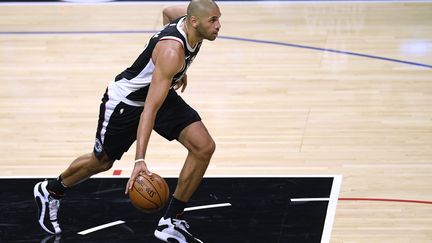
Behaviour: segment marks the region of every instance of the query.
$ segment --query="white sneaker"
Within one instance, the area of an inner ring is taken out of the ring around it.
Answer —
[[[34,196],[38,209],[38,219],[39,223],[43,229],[47,232],[51,234],[61,234],[61,229],[59,225],[57,216],[60,205],[60,200],[55,199],[50,196],[46,188],[48,181],[44,181],[36,184],[34,188]]]
[[[188,232],[189,226],[185,220],[173,219],[169,218],[165,219],[162,217],[159,222],[158,226],[154,233],[157,238],[165,242],[174,243],[203,243],[202,241],[196,238],[190,233]]]

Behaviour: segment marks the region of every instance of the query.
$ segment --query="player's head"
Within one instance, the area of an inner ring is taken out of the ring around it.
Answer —
[[[221,27],[219,20],[221,14],[218,5],[214,1],[210,0],[192,0],[188,6],[187,11],[187,19],[191,26],[195,29],[196,33],[200,38],[210,40],[215,40]]]

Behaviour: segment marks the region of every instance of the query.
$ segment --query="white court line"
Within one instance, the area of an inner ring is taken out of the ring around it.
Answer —
[[[328,201],[331,199],[329,198],[292,198],[291,201],[294,202],[305,202],[320,201]]]
[[[321,243],[326,243],[330,242],[331,233],[333,225],[336,212],[336,208],[339,196],[342,180],[342,176],[340,175],[338,176],[334,176],[330,196],[330,198],[327,209],[324,225],[321,241]]]
[[[229,203],[221,203],[219,204],[215,204],[199,206],[185,208],[184,211],[191,211],[205,209],[221,207],[224,207],[233,206]]]
[[[79,232],[77,234],[84,235],[103,229],[117,225],[125,223],[125,221],[119,220],[117,221],[105,224],[98,226]],[[185,211],[191,211],[205,209],[221,207],[233,206],[229,203],[221,203],[219,204],[214,204],[199,206],[185,208],[184,212]]]
[[[125,223],[125,221],[119,220],[117,221],[105,224],[88,229],[80,232],[78,232],[78,234],[83,235],[85,235],[96,231],[110,227],[121,224]]]

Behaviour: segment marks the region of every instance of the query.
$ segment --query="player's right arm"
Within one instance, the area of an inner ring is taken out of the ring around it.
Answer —
[[[184,53],[182,45],[178,41],[172,40],[166,40],[158,42],[152,54],[152,60],[155,66],[145,103],[143,111],[141,115],[137,131],[136,148],[136,154],[135,156],[136,162],[130,178],[127,183],[125,193],[127,194],[132,187],[135,180],[141,171],[150,174],[150,173],[144,160],[146,153],[151,133],[154,126],[156,115],[158,111],[165,99],[171,86],[173,77],[181,70],[184,64]]]
[[[182,16],[186,15],[187,11],[187,6],[179,5],[175,5],[177,6],[173,6],[165,7],[162,12],[163,18],[163,24],[164,26],[174,20]]]

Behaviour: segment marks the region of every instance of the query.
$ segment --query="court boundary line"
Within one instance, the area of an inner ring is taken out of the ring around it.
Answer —
[[[291,198],[291,202],[315,202],[324,201],[328,201],[331,199],[329,198]]]
[[[101,230],[111,227],[126,223],[127,222],[122,220],[118,220],[110,223],[107,223],[97,226],[92,227],[88,229],[77,232],[77,234],[81,235],[85,235]],[[190,207],[186,207],[184,210],[185,212],[190,211],[202,210],[216,208],[233,206],[232,205],[231,203],[219,203],[217,204],[212,204],[197,206]]]
[[[393,62],[405,64],[422,67],[431,68],[432,70],[432,65],[415,62],[411,61],[407,61],[398,59],[383,57],[379,56],[347,51],[332,49],[318,47],[303,45],[284,42],[254,39],[239,37],[220,36],[219,38],[224,39],[235,40],[255,43],[275,45],[292,47],[313,50],[317,51],[328,52],[353,56],[361,57],[378,60]]]
[[[122,224],[126,223],[126,222],[122,220],[118,220],[113,222],[104,224],[87,229],[79,232],[76,234],[82,235],[86,235],[94,232],[97,231],[111,227]]]
[[[328,204],[327,206],[327,210],[322,235],[321,242],[330,242],[331,238],[331,234],[333,227],[336,214],[336,210],[340,191],[342,182],[342,177],[341,175],[337,175],[333,177],[333,180]]]
[[[185,212],[192,211],[208,209],[224,207],[228,207],[233,205],[230,203],[219,203],[217,204],[210,204],[198,206],[186,207],[184,210]]]
[[[391,62],[432,69],[432,65],[417,62],[379,56],[355,52],[340,50],[296,44],[292,43],[276,41],[255,39],[240,37],[224,36],[220,36],[217,38],[228,40],[240,41],[256,43],[261,44],[266,44],[280,46],[284,46],[296,48],[305,49],[323,52],[327,52],[346,55],[366,58],[383,61]],[[149,34],[156,33],[156,30],[115,30],[113,31],[0,31],[0,36],[3,35],[50,35],[50,34],[54,35],[58,34],[62,35],[87,34]]]

